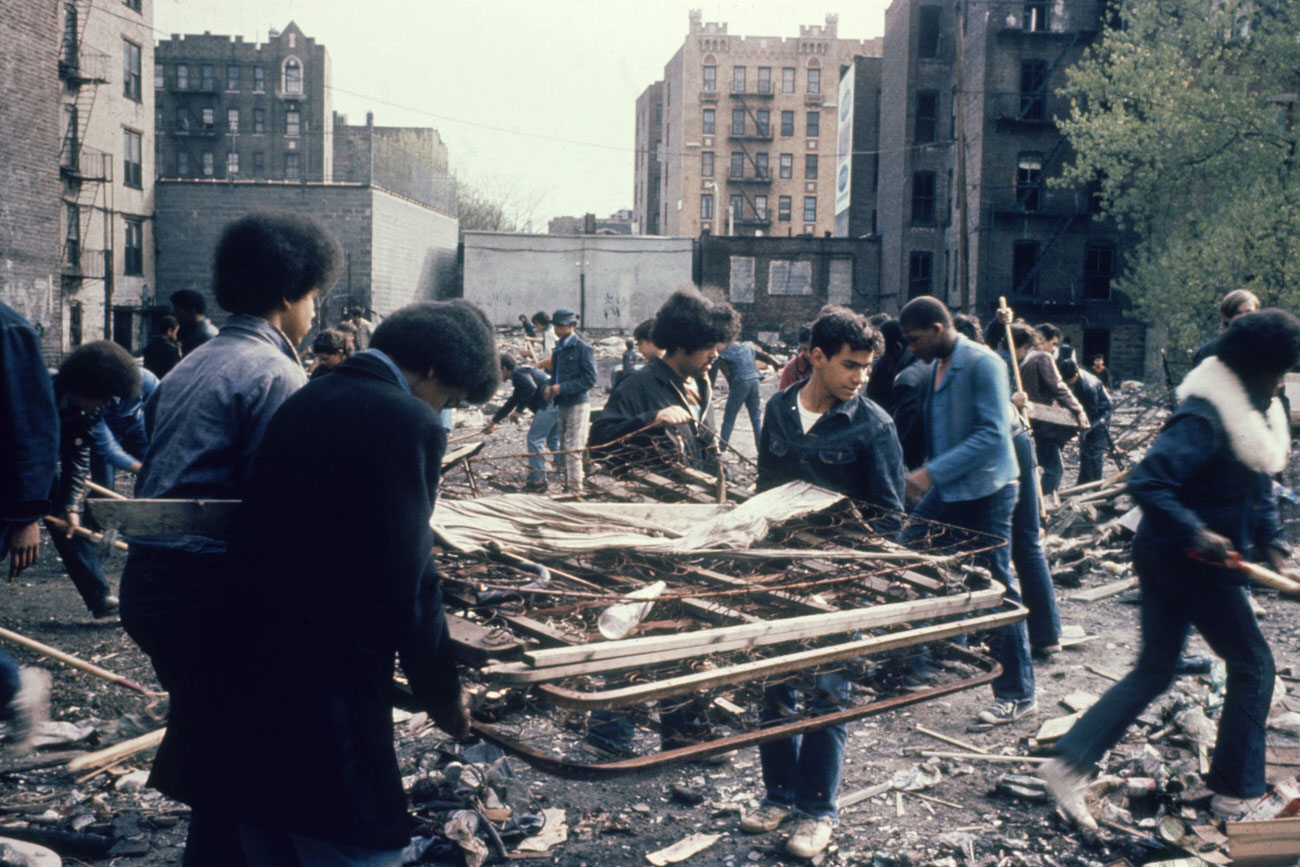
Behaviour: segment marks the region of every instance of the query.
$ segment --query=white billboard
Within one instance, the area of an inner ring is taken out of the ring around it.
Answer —
[[[846,71],[840,80],[838,101],[837,153],[835,183],[835,215],[839,215],[848,209],[850,203],[851,181],[851,167],[853,147],[853,121],[856,67],[856,60]]]

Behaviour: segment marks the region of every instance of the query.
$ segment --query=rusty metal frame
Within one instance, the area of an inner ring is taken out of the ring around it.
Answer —
[[[512,736],[506,729],[494,724],[476,721],[471,724],[474,733],[521,759],[539,770],[564,779],[585,780],[606,779],[628,774],[653,770],[679,762],[695,760],[805,733],[875,715],[972,688],[993,681],[1003,672],[1002,666],[991,658],[956,644],[945,643],[946,649],[982,669],[980,674],[918,692],[905,694],[832,713],[794,721],[778,726],[764,728],[651,754],[601,763],[580,763],[545,754]]]

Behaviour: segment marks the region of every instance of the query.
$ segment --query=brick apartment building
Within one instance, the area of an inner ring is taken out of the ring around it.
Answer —
[[[730,36],[725,23],[703,22],[699,11],[692,11],[688,37],[664,69],[662,85],[663,126],[657,158],[659,172],[658,233],[670,235],[698,235],[701,231],[747,235],[820,235],[833,230],[836,103],[840,70],[856,55],[880,55],[881,41],[841,39],[837,37],[837,16],[827,15],[824,25],[801,26],[798,38]],[[646,187],[654,157],[638,162],[636,188]],[[640,198],[636,219],[650,228],[649,195]],[[652,87],[642,97],[652,102],[656,91]]]
[[[582,234],[625,235],[637,234],[632,209],[623,209],[605,218],[598,218],[591,212],[581,217],[571,216],[562,216],[551,218],[548,222],[547,234],[555,235]]]
[[[1060,95],[1068,69],[1100,34],[1104,4],[1095,0],[1068,0],[967,4],[949,0],[895,0],[887,10],[879,98],[878,230],[881,236],[880,280],[885,301],[896,291],[899,305],[915,295],[932,294],[990,317],[1001,295],[1030,322],[1053,321],[1067,333],[1084,357],[1100,352],[1122,376],[1142,376],[1146,369],[1145,325],[1124,317],[1125,300],[1112,293],[1111,280],[1118,274],[1125,240],[1111,223],[1097,218],[1095,199],[1088,188],[1058,188],[1049,184],[1071,159],[1069,145],[1054,119],[1068,110]],[[859,92],[855,107],[868,112],[877,95]]]
[[[633,209],[634,234],[658,235],[660,225],[660,167],[663,118],[663,82],[659,81],[648,86],[637,99],[636,107],[635,160],[635,175]]]
[[[418,127],[375,127],[373,113],[367,112],[365,125],[348,125],[346,116],[335,112],[332,119],[334,181],[367,184],[387,190],[448,212],[455,213],[454,191],[450,183],[448,150],[437,129]]]
[[[270,30],[265,43],[247,43],[242,36],[202,35],[174,35],[157,43],[154,62],[158,178],[259,178],[285,180],[329,181],[333,174],[331,66],[327,50],[292,22],[282,31]]]

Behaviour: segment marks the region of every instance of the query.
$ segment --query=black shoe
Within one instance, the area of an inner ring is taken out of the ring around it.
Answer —
[[[523,491],[531,493],[544,493],[548,491],[548,483],[544,481],[527,482],[523,487]]]

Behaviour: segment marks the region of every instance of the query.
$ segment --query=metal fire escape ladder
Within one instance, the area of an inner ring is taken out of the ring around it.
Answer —
[[[63,253],[64,274],[79,281],[85,278],[103,278],[102,274],[87,273],[83,263],[86,250],[83,243],[88,234],[92,215],[108,206],[104,185],[112,180],[112,156],[84,146],[99,86],[108,82],[108,54],[87,50],[84,46],[85,22],[91,10],[92,0],[77,0],[64,11],[70,18],[65,24],[62,57],[59,62],[59,73],[69,93],[75,94],[73,102],[63,104],[71,108],[71,122],[64,118],[65,127],[59,163],[65,185],[63,202],[76,207],[77,235],[66,237]],[[65,233],[69,226],[65,216]]]

